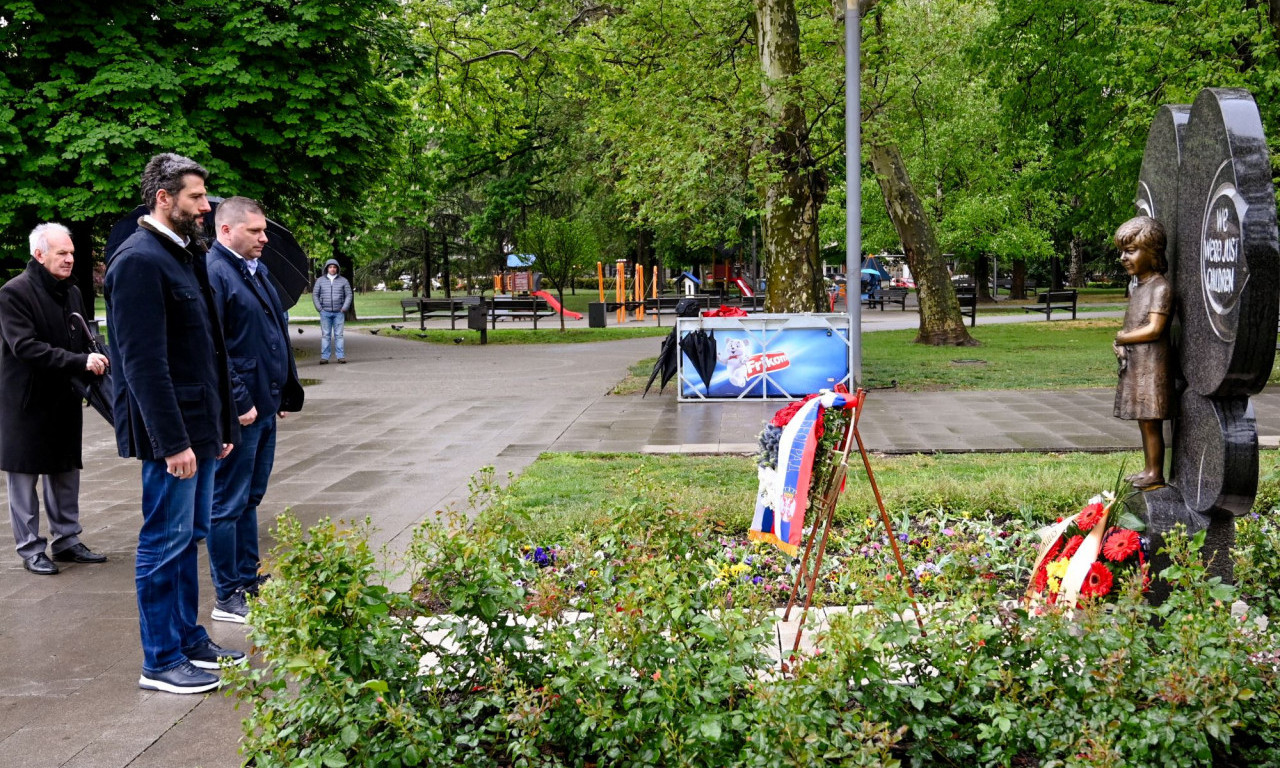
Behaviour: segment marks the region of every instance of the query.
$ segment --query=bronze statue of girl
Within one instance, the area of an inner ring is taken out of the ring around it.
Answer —
[[[1145,460],[1145,469],[1127,479],[1138,489],[1147,489],[1165,484],[1163,469],[1165,449],[1162,422],[1170,417],[1169,322],[1173,307],[1173,291],[1164,274],[1168,270],[1165,255],[1167,239],[1163,226],[1153,218],[1140,216],[1123,223],[1115,233],[1114,242],[1121,253],[1120,261],[1131,278],[1130,298],[1122,330],[1117,333],[1113,346],[1120,367],[1114,412],[1117,418],[1139,421]]]

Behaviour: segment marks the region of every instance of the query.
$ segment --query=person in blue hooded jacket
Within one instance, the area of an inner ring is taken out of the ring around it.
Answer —
[[[325,265],[325,273],[315,282],[312,293],[313,303],[319,313],[321,322],[321,365],[328,364],[332,352],[336,352],[336,357],[339,363],[346,363],[343,337],[345,313],[350,310],[353,300],[353,291],[347,279],[341,275],[338,261],[330,258]]]
[[[227,348],[233,397],[241,436],[236,450],[217,463],[208,549],[212,579],[216,594],[211,619],[244,624],[249,611],[246,596],[255,595],[264,576],[260,576],[257,509],[266,492],[274,461],[277,420],[302,407],[303,394],[290,344],[284,307],[260,258],[267,243],[267,221],[259,203],[244,197],[230,197],[218,204],[215,216],[216,240],[205,259]]]

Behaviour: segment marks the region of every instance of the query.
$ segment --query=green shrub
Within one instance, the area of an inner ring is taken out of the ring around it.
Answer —
[[[375,586],[379,575],[360,531],[342,535],[327,520],[304,537],[295,522],[281,521],[274,579],[254,609],[254,642],[264,649],[265,669],[234,674],[241,695],[255,707],[246,724],[245,753],[257,768],[300,765],[643,766],[938,765],[1280,765],[1280,666],[1275,637],[1252,619],[1231,617],[1234,589],[1208,577],[1197,556],[1199,541],[1170,536],[1172,597],[1158,608],[1147,605],[1132,582],[1117,603],[1035,613],[1007,598],[1025,579],[1025,529],[1010,534],[969,521],[923,596],[927,636],[904,613],[910,606],[883,557],[850,558],[837,570],[856,583],[863,611],[835,617],[815,653],[791,659],[782,675],[762,651],[773,637],[775,594],[762,590],[749,572],[726,570],[722,557],[727,530],[708,510],[685,511],[640,500],[601,510],[608,530],[581,530],[553,543],[526,540],[527,524],[499,492],[482,526],[446,515],[420,531],[409,553],[416,585],[413,598]],[[908,557],[933,558],[937,542],[952,542],[942,520],[915,520],[906,532]]]

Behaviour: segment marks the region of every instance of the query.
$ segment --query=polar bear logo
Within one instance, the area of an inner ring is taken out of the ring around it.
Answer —
[[[717,356],[717,360],[725,365],[727,371],[730,384],[736,387],[745,387],[747,383],[748,371],[747,358],[750,351],[750,344],[747,340],[738,338],[729,338],[724,341],[724,353]]]

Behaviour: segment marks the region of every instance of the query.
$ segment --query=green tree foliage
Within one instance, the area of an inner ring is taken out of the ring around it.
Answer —
[[[991,22],[969,50],[975,64],[986,71],[1000,97],[1002,120],[1010,125],[1006,145],[1034,159],[1021,176],[1024,186],[1056,192],[1066,202],[1051,227],[1060,242],[1073,234],[1093,242],[1104,242],[1118,223],[1132,215],[1132,202],[1149,124],[1160,104],[1191,103],[1204,87],[1243,87],[1251,90],[1259,104],[1274,152],[1280,145],[1280,62],[1277,58],[1275,29],[1267,20],[1267,7],[1243,0],[1173,0],[1159,3],[1140,0],[996,0]]]
[[[556,290],[559,301],[563,307],[565,288],[588,268],[598,253],[596,237],[591,224],[583,219],[561,219],[540,215],[532,215],[517,239],[522,251],[536,255],[538,260],[535,266]],[[564,314],[560,313],[560,328],[564,330]]]
[[[181,0],[160,4],[102,3],[71,0],[56,5],[25,0],[0,3],[0,229],[9,248],[38,220],[53,219],[99,227],[111,224],[139,202],[138,177],[148,157],[159,151],[186,153],[211,169],[210,192],[261,198],[274,218],[326,230],[332,237],[355,229],[357,208],[388,162],[384,149],[397,126],[400,111],[384,81],[402,65],[399,5],[391,0]]]

